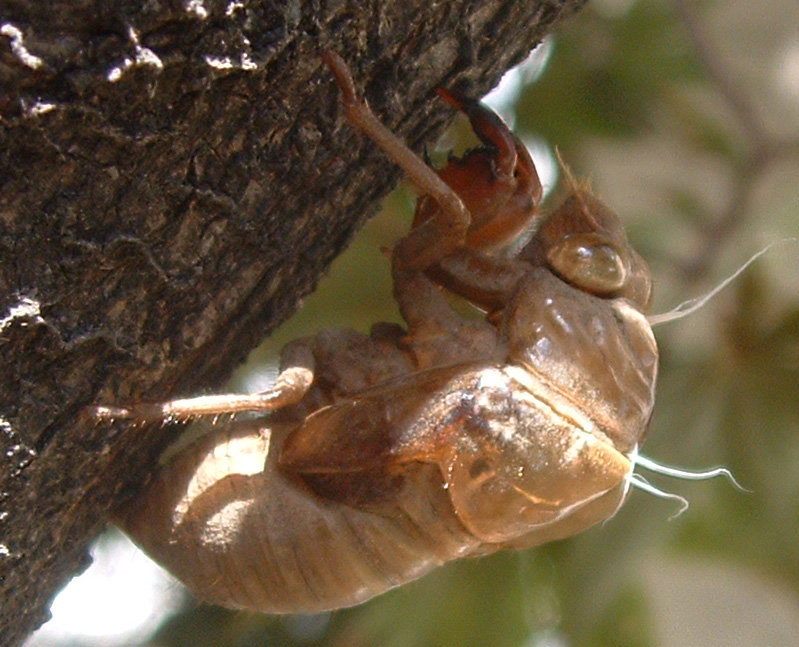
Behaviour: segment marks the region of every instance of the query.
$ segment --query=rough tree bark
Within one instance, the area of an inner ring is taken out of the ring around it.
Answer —
[[[431,97],[436,86],[455,87],[480,95],[510,66],[520,61],[556,21],[582,5],[582,0],[454,0],[437,4],[421,0],[270,2],[88,0],[48,2],[3,0],[0,9],[0,438],[0,644],[14,646],[45,619],[54,592],[87,564],[87,545],[102,527],[108,511],[141,485],[174,428],[98,424],[84,411],[87,404],[166,397],[217,387],[263,336],[287,317],[399,176],[369,141],[355,135],[343,119],[335,86],[317,54],[324,47],[336,49],[349,61],[374,110],[416,147],[441,133],[447,110]]]

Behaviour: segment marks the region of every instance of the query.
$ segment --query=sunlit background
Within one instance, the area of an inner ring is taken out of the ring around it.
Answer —
[[[28,646],[179,646],[322,645],[578,647],[583,645],[688,647],[789,646],[799,642],[799,243],[778,244],[698,315],[656,329],[663,357],[656,410],[645,449],[648,456],[687,468],[726,464],[752,492],[742,494],[723,481],[657,483],[690,499],[691,509],[672,521],[676,505],[636,492],[614,519],[575,538],[528,551],[462,561],[355,609],[309,617],[269,617],[197,605],[182,588],[114,531],[98,540],[93,565],[60,594],[52,607],[53,619],[29,641]],[[511,122],[532,151],[553,205],[560,197],[554,145],[579,177],[590,177],[595,191],[622,215],[635,246],[651,264],[656,282],[656,313],[708,290],[768,242],[799,236],[799,4],[794,0],[660,0],[595,0],[505,77],[487,100]],[[287,340],[338,324],[365,330],[377,319],[396,319],[386,258],[379,251],[405,233],[413,197],[400,186],[299,314],[256,352],[230,388],[258,391],[270,383],[277,351]],[[449,149],[466,128],[460,123],[442,146]]]

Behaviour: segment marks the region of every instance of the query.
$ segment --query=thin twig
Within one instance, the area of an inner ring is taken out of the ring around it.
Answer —
[[[739,85],[731,76],[712,45],[712,40],[692,0],[674,0],[676,8],[693,46],[698,60],[705,70],[707,77],[723,97],[730,108],[740,122],[744,130],[750,138],[759,141],[765,140],[765,134],[762,124],[757,115],[757,110],[747,94],[741,91]]]
[[[780,158],[799,156],[799,142],[796,138],[786,139],[774,139],[767,134],[754,103],[729,73],[713,44],[705,25],[692,0],[673,0],[674,4],[700,63],[704,69],[708,80],[716,89],[740,124],[745,141],[745,156],[735,167],[732,180],[732,188],[727,205],[714,220],[701,227],[699,232],[703,240],[700,251],[692,260],[681,263],[681,270],[687,282],[697,282],[706,276],[721,247],[728,242],[746,219],[756,184],[770,163]]]

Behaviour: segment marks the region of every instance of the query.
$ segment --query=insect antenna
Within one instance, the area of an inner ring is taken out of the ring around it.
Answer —
[[[770,243],[753,255],[734,272],[722,281],[705,295],[684,301],[676,306],[671,310],[664,313],[646,316],[649,324],[653,326],[683,318],[699,310],[708,302],[737,278],[754,262],[776,245],[787,243],[794,243],[799,242],[799,238],[785,238]]]

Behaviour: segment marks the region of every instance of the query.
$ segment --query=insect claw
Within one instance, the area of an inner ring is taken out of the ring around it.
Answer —
[[[341,99],[345,106],[351,106],[358,103],[358,96],[353,78],[347,65],[338,53],[331,50],[323,50],[320,55],[335,77],[336,82],[340,89],[342,97]]]
[[[478,103],[471,100],[469,100],[449,90],[442,88],[436,88],[436,94],[457,109],[462,111],[467,112],[465,105],[467,102]]]
[[[425,144],[423,148],[422,154],[422,158],[425,163],[429,166],[432,164],[428,149],[428,146]]]

